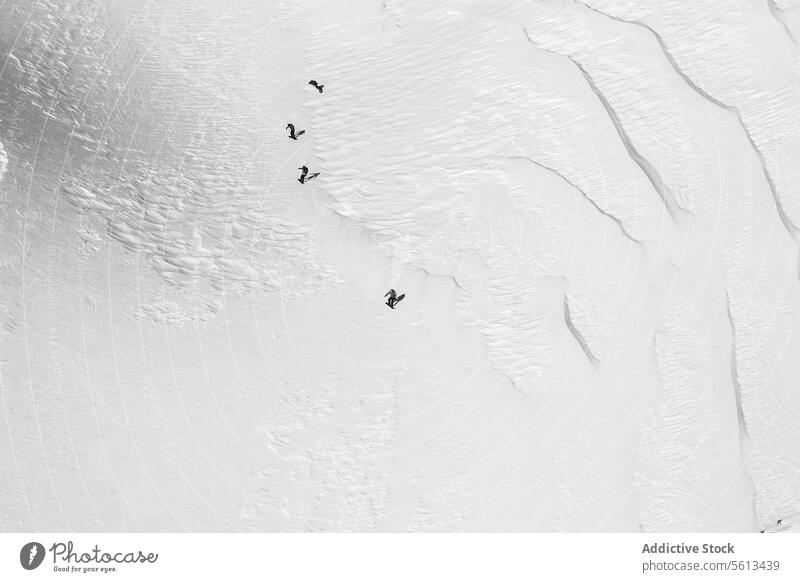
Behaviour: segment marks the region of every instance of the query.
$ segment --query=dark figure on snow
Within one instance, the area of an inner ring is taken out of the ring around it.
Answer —
[[[405,294],[397,295],[395,289],[391,289],[385,294],[384,298],[388,296],[386,303],[391,309],[394,309],[396,304],[400,302],[405,296]]]
[[[286,128],[290,131],[289,135],[290,139],[297,140],[297,138],[305,133],[305,130],[302,130],[296,133],[295,128],[293,124],[289,123]]]
[[[316,80],[311,80],[310,79],[309,84],[316,88],[319,92],[319,93],[323,93],[323,89],[324,85],[322,85],[318,84]]]
[[[297,169],[301,170],[301,175],[298,181],[302,184],[317,177],[320,173],[315,173],[309,174],[307,166],[305,165]]]

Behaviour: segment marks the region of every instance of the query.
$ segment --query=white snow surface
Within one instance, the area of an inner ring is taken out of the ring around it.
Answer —
[[[0,10],[0,531],[749,531],[800,528],[800,5],[796,0],[556,0],[171,0],[139,3],[126,0],[7,0]],[[383,304],[389,287],[407,295],[394,311]],[[321,176],[302,185],[297,179],[302,164]],[[291,141],[284,127],[291,122],[306,133]]]

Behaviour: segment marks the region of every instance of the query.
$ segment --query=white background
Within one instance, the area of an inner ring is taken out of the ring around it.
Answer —
[[[377,579],[402,582],[409,580],[506,580],[511,581],[588,579],[601,581],[654,580],[795,580],[800,572],[795,555],[796,541],[794,535],[692,534],[673,535],[607,534],[428,534],[424,535],[390,534],[381,535],[359,534],[316,535],[310,534],[247,534],[137,535],[123,534],[79,535],[0,535],[3,557],[0,570],[4,580],[55,580],[68,578],[79,580],[214,580],[218,579],[251,580],[273,579],[306,581],[321,580],[365,581]],[[26,572],[19,566],[19,550],[25,542],[37,540],[48,548],[55,542],[74,541],[76,554],[97,544],[105,551],[159,552],[156,564],[122,565],[113,573],[55,573],[50,553],[38,569]],[[772,571],[717,572],[713,571],[690,574],[675,572],[642,574],[642,562],[678,561],[780,560],[780,569]],[[665,555],[642,554],[642,544],[663,543],[694,545],[732,543],[736,552],[732,555],[677,554]]]

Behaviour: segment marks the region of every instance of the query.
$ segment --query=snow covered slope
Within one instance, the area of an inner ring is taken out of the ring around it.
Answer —
[[[800,510],[800,165],[800,4],[788,1],[750,2],[603,0],[306,0],[170,0],[153,4],[113,0],[8,0],[0,12],[0,530],[106,531],[759,531],[781,519],[793,529]],[[383,302],[390,287],[407,296],[393,310]],[[299,183],[303,164],[320,177]],[[287,122],[306,133],[289,140]]]

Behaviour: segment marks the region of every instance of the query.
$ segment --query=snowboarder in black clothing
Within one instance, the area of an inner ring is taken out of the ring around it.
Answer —
[[[386,303],[391,309],[395,309],[395,305],[401,301],[405,296],[405,294],[397,295],[395,289],[390,289],[385,295],[384,297],[389,297]]]
[[[296,133],[295,128],[293,124],[289,123],[286,128],[290,131],[289,135],[290,139],[297,140],[297,138],[305,133],[305,130],[302,130]]]
[[[307,166],[305,165],[297,169],[301,170],[301,175],[298,181],[302,184],[308,181],[317,177],[320,173],[315,173],[309,174]]]

